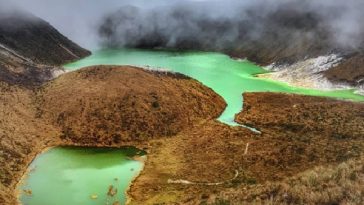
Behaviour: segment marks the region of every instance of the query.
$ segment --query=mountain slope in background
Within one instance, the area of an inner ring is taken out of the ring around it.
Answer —
[[[147,10],[142,8],[130,6],[124,7],[106,16],[99,27],[99,34],[105,47],[126,47],[148,48],[189,49],[203,50],[224,52],[234,57],[245,58],[264,66],[272,65],[269,68],[275,71],[285,70],[282,76],[290,76],[290,72],[298,68],[297,73],[303,73],[292,81],[298,81],[305,76],[309,76],[308,80],[319,79],[316,88],[332,88],[339,84],[348,87],[364,88],[364,46],[363,29],[358,28],[354,31],[342,27],[337,28],[340,23],[351,12],[340,4],[328,6],[301,1],[275,1],[271,3],[264,1],[256,1],[261,3],[233,8],[230,13],[237,12],[230,15],[228,8],[224,15],[214,13],[215,9],[204,9],[211,7],[208,3],[201,2],[201,7],[188,5],[155,8]],[[338,59],[329,58],[329,61],[322,61],[322,57],[326,57],[334,54]],[[295,64],[310,59],[310,61],[302,64]],[[351,23],[355,25],[354,21],[349,18]]]
[[[0,12],[0,80],[4,81],[10,84],[19,84],[27,86],[39,84],[52,78],[56,69],[55,67],[81,58],[91,54],[90,52],[78,46],[60,33],[48,23],[32,14],[21,11],[13,11],[11,12]]]

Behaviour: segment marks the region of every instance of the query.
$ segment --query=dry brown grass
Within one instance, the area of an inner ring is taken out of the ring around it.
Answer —
[[[304,172],[297,177],[290,180],[286,183],[287,199],[291,201],[303,204],[336,204],[340,203],[347,204],[364,204],[364,157],[359,159],[352,160],[342,163],[337,166],[322,167],[318,167],[312,170]]]
[[[136,68],[126,67],[93,67],[66,74],[36,90],[32,90],[0,82],[0,164],[0,204],[16,204],[15,191],[16,184],[33,158],[46,147],[65,145],[84,146],[97,146],[118,147],[126,145],[148,147],[148,142],[153,138],[169,137],[186,128],[191,124],[203,119],[215,118],[222,112],[225,104],[221,97],[195,80],[179,75],[151,72]]]
[[[341,163],[337,165],[323,166],[319,166],[307,171],[300,173],[281,182],[269,182],[261,185],[246,187],[239,187],[239,189],[227,191],[220,194],[214,202],[223,201],[227,204],[235,205],[236,204],[328,204],[364,204],[364,157],[360,157],[360,158]]]
[[[0,203],[11,204],[15,199],[13,193],[15,184],[30,161],[39,151],[48,146],[65,144],[103,146],[141,145],[148,150],[148,159],[141,175],[131,187],[132,204],[309,204],[361,204],[363,200],[363,160],[364,142],[362,133],[364,118],[362,114],[363,104],[338,101],[304,96],[264,93],[245,95],[245,105],[247,109],[236,117],[240,122],[253,124],[262,130],[262,135],[257,135],[244,128],[227,126],[211,119],[218,116],[225,107],[219,96],[197,82],[182,76],[173,76],[143,71],[133,68],[120,69],[112,66],[112,68],[91,68],[68,74],[45,86],[36,95],[30,90],[1,84],[2,93],[0,107],[4,114],[0,116],[1,151],[0,160],[5,166],[1,166],[1,180]],[[236,170],[240,171],[238,178],[222,185],[216,186],[169,184],[167,179],[181,179],[200,182],[217,182],[232,178]],[[172,123],[163,124],[165,119],[160,119],[161,110],[168,119],[173,118]],[[73,133],[65,136],[65,128],[72,128]],[[145,133],[146,138],[134,135],[134,133]],[[169,130],[172,134],[167,136],[163,130]],[[121,138],[114,139],[114,134],[120,134]],[[131,118],[133,112],[138,113],[137,117]],[[249,151],[245,152],[249,142]],[[139,83],[147,81],[146,85]]]
[[[249,112],[244,112],[238,115],[241,119],[248,119],[256,125],[261,125],[263,133],[259,136],[242,127],[230,127],[217,122],[209,121],[194,126],[169,139],[161,139],[153,148],[166,150],[160,153],[152,151],[142,175],[136,182],[131,191],[135,204],[277,204],[343,204],[348,203],[359,204],[363,182],[352,180],[355,176],[362,177],[357,171],[362,169],[360,165],[363,161],[364,141],[360,131],[364,121],[361,111],[364,105],[360,104],[305,96],[264,93],[255,93],[245,96],[245,105],[250,107]],[[167,184],[168,179],[181,179],[202,182],[216,182],[231,178],[236,170],[240,170],[238,178],[229,183],[219,186],[185,185]],[[302,110],[294,106],[299,102],[307,108]],[[323,118],[319,123],[312,123],[319,117]],[[249,143],[249,150],[245,155],[246,143]],[[166,157],[165,153],[172,153],[173,157]],[[307,124],[309,129],[305,128]]]
[[[125,141],[145,141],[155,137],[172,136],[187,127],[202,119],[211,119],[217,117],[225,106],[224,100],[210,89],[195,81],[179,74],[174,75],[166,73],[153,72],[130,67],[97,66],[66,74],[44,86],[37,97],[39,118],[50,119],[55,126],[62,128],[62,138],[73,142],[86,144],[91,143],[110,144]]]
[[[36,111],[33,105],[33,99],[32,97],[34,93],[30,90],[16,86],[9,86],[8,84],[0,82],[0,165],[0,204],[11,204],[15,203],[13,195],[13,191],[18,180],[24,171],[24,167],[34,156],[38,151],[45,147],[47,143],[51,144],[54,139],[53,137],[57,136],[58,130],[46,122],[35,118]]]

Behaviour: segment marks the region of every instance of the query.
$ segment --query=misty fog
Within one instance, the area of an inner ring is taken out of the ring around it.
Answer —
[[[139,0],[110,0],[106,1],[94,0],[0,0],[0,10],[24,9],[49,22],[65,35],[82,46],[93,49],[102,46],[120,47],[124,46],[137,47],[162,47],[201,48],[219,50],[229,49],[242,44],[246,41],[259,41],[263,38],[283,38],[287,41],[299,41],[303,38],[306,42],[316,38],[322,38],[336,47],[355,48],[362,44],[364,25],[360,19],[364,19],[364,2],[355,0],[342,1],[338,0],[323,0],[319,1],[299,0],[182,0],[159,0],[155,1]]]
[[[343,2],[338,0],[334,1],[282,0],[271,1],[267,0],[239,1],[229,0],[231,1],[220,1],[180,2],[159,7],[147,8],[135,6],[122,8],[105,18],[99,30],[104,46],[155,47],[179,48],[184,49],[192,48],[212,50],[230,50],[249,41],[256,45],[267,40],[300,45],[305,43],[300,41],[307,41],[313,44],[319,43],[321,47],[327,47],[327,49],[343,48],[348,49],[356,48],[363,43],[364,25],[361,20],[364,16],[364,2],[351,0]]]
[[[0,0],[0,13],[5,11],[24,10],[29,12],[47,21],[60,31],[61,33],[82,46],[91,49],[99,47],[98,35],[97,30],[103,16],[118,9],[119,8],[126,5],[134,5],[139,7],[148,8],[178,2],[178,0],[167,0],[169,1],[159,0],[150,1],[142,0],[108,0],[106,1],[96,0],[20,0]]]

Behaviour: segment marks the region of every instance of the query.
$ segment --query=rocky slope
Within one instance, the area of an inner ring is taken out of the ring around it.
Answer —
[[[24,11],[0,11],[0,80],[13,84],[21,84],[27,86],[39,84],[44,81],[51,79],[57,72],[55,67],[71,61],[77,60],[90,54],[90,52],[80,47],[61,34],[49,24],[43,20],[31,14]]]
[[[336,82],[338,83],[343,82],[355,87],[360,87],[363,93],[364,93],[364,55],[361,51],[360,53],[356,53],[347,57],[343,62],[324,72],[324,76],[332,82]]]

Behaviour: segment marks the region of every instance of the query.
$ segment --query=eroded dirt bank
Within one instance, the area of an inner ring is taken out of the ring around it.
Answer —
[[[149,140],[171,136],[203,119],[213,119],[219,116],[225,106],[223,99],[208,88],[196,81],[185,76],[177,74],[152,72],[132,67],[110,67],[98,66],[66,74],[46,84],[38,89],[32,90],[3,83],[0,84],[1,91],[0,110],[0,128],[1,140],[0,145],[1,175],[0,204],[16,204],[15,192],[16,184],[33,158],[46,147],[64,145],[117,147],[131,145],[148,150]]]

